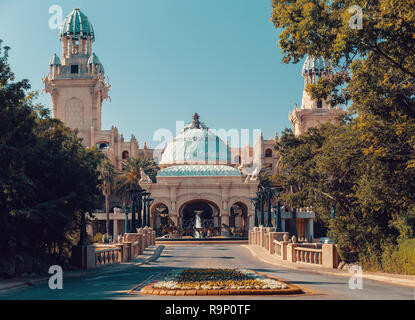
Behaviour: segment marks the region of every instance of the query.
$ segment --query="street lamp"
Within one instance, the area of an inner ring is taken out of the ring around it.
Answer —
[[[135,233],[136,231],[136,214],[135,216],[136,202],[135,202],[138,192],[139,194],[139,190],[137,189],[131,189],[127,192],[129,192],[131,200],[131,210],[132,216],[130,229],[130,233]]]
[[[283,188],[278,188],[276,189],[277,193],[276,195],[277,199],[277,205],[274,207],[275,211],[275,218],[274,225],[275,223],[276,232],[282,232],[282,228],[281,213],[281,204],[279,199],[282,189]]]
[[[260,225],[263,226],[265,225],[264,218],[264,196],[262,192],[258,191],[257,193],[258,201],[259,199],[260,209]]]
[[[272,227],[272,223],[271,206],[271,200],[273,195],[273,191],[272,188],[268,188],[264,190],[265,195],[268,201],[267,204],[267,209],[268,213],[267,218],[267,227]]]
[[[128,206],[125,206],[125,224],[124,233],[128,233],[128,222],[129,224],[128,217],[129,210]]]
[[[251,201],[254,206],[254,226],[257,227],[258,227],[258,203],[259,199],[257,198],[251,198]]]
[[[298,238],[297,233],[296,216],[297,218],[297,209],[295,208],[293,208],[292,217],[292,234],[297,238]]]
[[[146,211],[147,199],[149,198],[150,194],[150,192],[147,192],[146,189],[143,189],[143,192],[141,193],[143,206],[142,210],[143,220],[142,225],[140,223],[140,227],[142,226],[146,226],[147,225],[146,216]],[[140,218],[141,216],[141,210],[140,212]]]
[[[152,198],[148,198],[147,201],[147,226],[150,227],[151,227],[151,221],[150,216],[151,212],[150,211],[152,203],[153,205],[154,199]]]

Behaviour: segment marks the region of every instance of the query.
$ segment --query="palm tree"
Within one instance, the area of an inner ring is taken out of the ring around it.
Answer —
[[[155,162],[145,157],[138,157],[136,158],[128,158],[123,164],[122,172],[118,180],[117,178],[116,192],[121,198],[121,199],[125,206],[131,200],[130,197],[129,190],[134,189],[141,189],[139,182],[141,178],[141,169],[148,175],[153,182],[155,182],[157,173],[159,168]]]
[[[104,158],[98,167],[99,177],[100,178],[102,191],[105,198],[106,225],[106,235],[108,240],[109,234],[109,214],[110,196],[115,184],[114,183],[115,179],[116,171],[114,166],[108,158]]]

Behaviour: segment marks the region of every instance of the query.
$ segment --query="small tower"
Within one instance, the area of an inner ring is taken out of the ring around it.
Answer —
[[[316,84],[321,76],[322,77],[332,78],[333,74],[329,63],[320,57],[316,58],[308,56],[304,64],[302,71],[302,75],[304,78],[304,86],[302,104],[300,108],[296,105],[293,111],[289,113],[289,119],[293,126],[294,135],[299,135],[305,133],[310,127],[314,127],[327,122],[334,123],[338,121],[340,115],[344,113],[343,109],[340,107],[332,107],[330,103],[331,97],[327,97],[324,101],[312,99],[307,91],[307,87],[311,84]]]
[[[45,86],[45,91],[51,94],[52,100],[52,117],[61,119],[66,126],[79,131],[78,136],[83,138],[83,143],[87,146],[95,146],[95,133],[101,130],[101,124],[102,102],[107,99],[110,85],[105,82],[103,66],[97,56],[92,50],[92,45],[95,40],[95,36],[93,28],[87,17],[79,8],[75,8],[65,19],[61,28],[59,38],[62,44],[62,55],[61,59],[55,54],[50,61],[49,74],[42,79]]]

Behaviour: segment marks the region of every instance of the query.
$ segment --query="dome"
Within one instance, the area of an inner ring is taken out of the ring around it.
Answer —
[[[328,71],[329,67],[329,64],[324,58],[320,57],[316,58],[308,56],[303,66],[302,73],[303,75],[315,73],[319,75],[320,73],[324,71]]]
[[[79,40],[79,38],[86,39],[89,35],[95,41],[94,35],[94,31],[92,25],[85,14],[81,12],[79,8],[74,8],[72,12],[66,17],[62,25],[60,32],[60,38],[67,37],[72,35],[74,39]]]
[[[230,163],[230,151],[226,144],[216,135],[209,130],[206,125],[199,121],[199,117],[196,113],[193,117],[193,122],[185,126],[183,130],[168,144],[163,153],[160,163],[161,165],[188,164],[226,164]]]
[[[49,63],[50,66],[56,66],[61,65],[61,62],[59,58],[56,54],[54,54],[51,59]]]

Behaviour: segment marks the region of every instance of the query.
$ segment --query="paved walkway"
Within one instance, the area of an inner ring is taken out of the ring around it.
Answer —
[[[184,299],[180,297],[147,296],[139,294],[139,290],[150,281],[162,278],[163,274],[173,269],[192,268],[245,268],[269,274],[302,287],[307,293],[306,295],[288,296],[208,296],[203,299],[245,300],[254,299],[354,299],[362,300],[367,299],[398,299],[413,300],[415,291],[413,288],[387,284],[370,280],[364,280],[362,290],[350,290],[348,283],[349,278],[292,269],[282,266],[277,266],[261,260],[254,256],[246,246],[235,244],[216,244],[186,245],[177,246],[165,246],[158,259],[154,258],[145,262],[123,266],[102,267],[101,271],[80,276],[67,277],[64,272],[63,290],[49,290],[47,283],[40,283],[30,287],[10,289],[0,291],[0,299],[132,299],[172,299]],[[188,299],[201,299],[201,297],[189,297]]]

